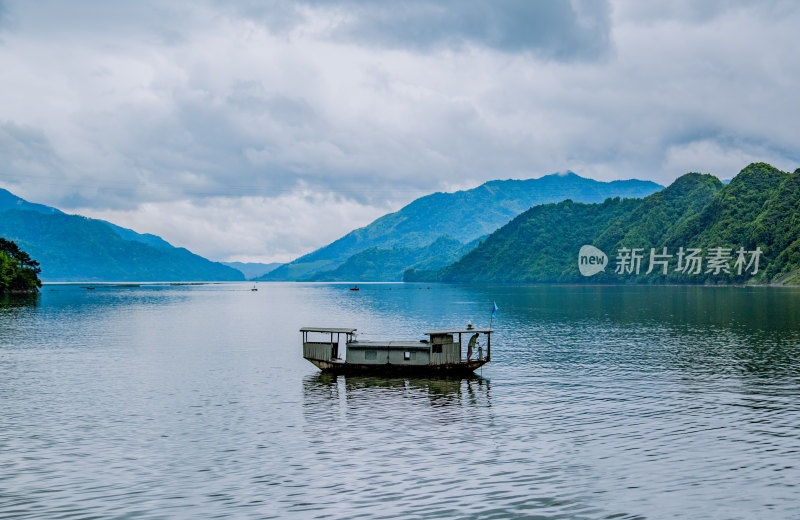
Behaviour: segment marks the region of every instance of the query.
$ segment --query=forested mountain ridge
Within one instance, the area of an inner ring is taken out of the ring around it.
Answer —
[[[608,200],[601,204],[578,204],[571,201],[531,208],[488,237],[478,247],[450,266],[434,272],[407,271],[405,281],[536,283],[545,282],[596,283],[800,283],[800,168],[793,173],[783,172],[765,163],[755,163],[746,167],[728,184],[723,185],[716,177],[694,173],[683,175],[668,187],[641,200]],[[579,269],[578,252],[583,245],[592,245],[607,254],[607,268],[590,277],[583,276]],[[689,254],[694,254],[693,263],[687,268]]]
[[[196,255],[183,248],[176,248],[156,235],[140,234],[105,221],[67,214],[48,206],[30,203],[4,190],[0,190],[0,237],[13,241],[41,263],[41,280],[48,281],[226,281],[244,280],[244,276],[239,271]]]
[[[225,265],[238,270],[243,273],[246,279],[250,280],[264,275],[284,264],[278,263],[243,262],[234,261],[236,262],[219,262]]]
[[[490,181],[476,188],[452,193],[436,193],[419,198],[396,212],[384,215],[367,226],[353,231],[328,245],[280,267],[258,279],[265,280],[295,280],[326,279],[321,273],[335,270],[354,255],[371,248],[383,250],[428,248],[440,238],[446,236],[465,244],[487,235],[532,206],[569,199],[587,202],[600,202],[609,197],[643,197],[661,189],[660,185],[649,181],[631,180],[604,182],[584,178],[570,172],[565,174],[554,174],[535,179]],[[395,256],[393,252],[381,254]]]
[[[403,248],[381,249],[376,247],[370,248],[355,254],[334,270],[321,272],[307,279],[309,281],[348,281],[357,282],[380,281],[402,281],[404,272],[410,268],[433,270],[449,265],[460,258],[477,245],[478,240],[465,244],[451,237],[443,236],[428,246],[416,248],[412,247]]]

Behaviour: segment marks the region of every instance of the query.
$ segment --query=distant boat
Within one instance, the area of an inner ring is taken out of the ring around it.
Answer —
[[[428,339],[417,341],[360,341],[356,339],[355,328],[328,328],[308,327],[302,328],[303,357],[325,372],[357,374],[367,373],[385,373],[415,375],[435,374],[448,375],[467,375],[491,360],[491,329],[479,329],[469,326],[464,329],[434,330],[424,332]],[[462,357],[463,353],[462,342],[463,335],[468,335],[466,357]],[[345,351],[343,360],[340,348],[340,335],[345,335]],[[478,341],[480,335],[485,335],[485,349]]]
[[[356,284],[355,286],[350,288],[351,291],[358,291],[360,290]]]
[[[251,289],[251,291],[258,291],[258,290],[255,284],[254,285]]]

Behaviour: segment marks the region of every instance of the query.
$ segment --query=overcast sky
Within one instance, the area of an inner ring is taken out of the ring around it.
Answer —
[[[763,160],[789,172],[800,166],[800,3],[793,1],[600,1],[351,0],[21,1],[0,0],[0,186],[30,200],[152,233],[214,260],[289,261],[427,193],[474,187],[490,179],[529,178],[566,170],[601,180],[640,178],[667,184],[683,173],[696,170],[729,179],[750,162]]]

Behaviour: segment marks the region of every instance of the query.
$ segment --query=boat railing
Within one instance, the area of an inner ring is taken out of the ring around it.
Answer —
[[[312,359],[324,361],[331,361],[333,358],[334,345],[329,342],[304,342],[303,347],[303,357],[307,359]]]

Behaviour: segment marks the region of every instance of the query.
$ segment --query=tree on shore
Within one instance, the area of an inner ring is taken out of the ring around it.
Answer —
[[[35,292],[42,285],[37,275],[41,272],[38,262],[32,259],[27,253],[23,251],[12,241],[0,237],[0,294],[11,292]]]

